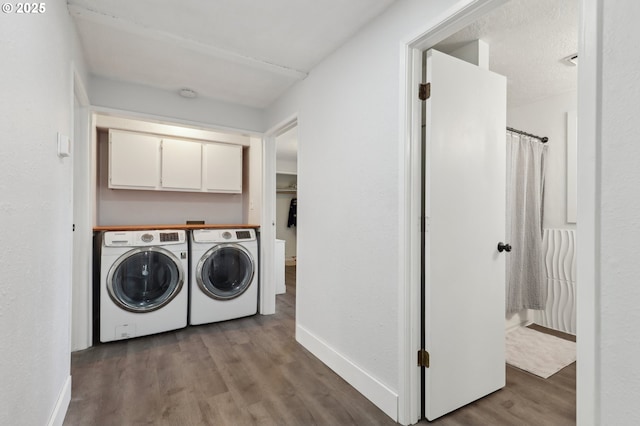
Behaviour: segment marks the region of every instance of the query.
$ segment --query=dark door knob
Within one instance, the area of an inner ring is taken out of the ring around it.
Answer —
[[[512,248],[510,244],[505,244],[501,242],[499,242],[497,248],[499,252],[504,252],[502,251],[510,252]]]

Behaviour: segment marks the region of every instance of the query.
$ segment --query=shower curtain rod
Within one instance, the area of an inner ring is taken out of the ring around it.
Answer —
[[[548,137],[543,137],[535,135],[509,127],[505,128],[511,132],[527,136],[538,139],[539,140],[543,143],[549,142],[548,141]]]

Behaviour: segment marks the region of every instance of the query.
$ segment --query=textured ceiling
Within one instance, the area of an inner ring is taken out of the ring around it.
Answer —
[[[510,107],[522,105],[562,93],[577,89],[577,67],[569,65],[562,59],[576,53],[578,48],[578,40],[579,0],[512,0],[481,18],[473,24],[441,42],[435,49],[448,53],[473,40],[479,39],[489,44],[490,54],[489,69],[506,76],[508,80],[508,102]]]
[[[341,45],[363,26],[389,6],[394,0],[264,0],[139,0],[133,1],[111,0],[68,0],[68,8],[76,23],[90,70],[94,75],[176,91],[183,87],[192,88],[202,96],[260,108],[267,106],[294,83],[305,78],[308,72],[325,57]]]
[[[305,78],[312,68],[395,0],[161,0],[68,0],[68,7],[76,23],[91,73],[105,78],[146,85],[176,92],[183,87],[193,88],[201,96],[259,108],[268,106],[293,84]],[[578,0],[512,0],[441,43],[436,47],[446,53],[478,38],[490,45],[490,69],[508,77],[509,106],[517,106],[576,89],[576,67],[568,66],[561,59],[577,51]]]

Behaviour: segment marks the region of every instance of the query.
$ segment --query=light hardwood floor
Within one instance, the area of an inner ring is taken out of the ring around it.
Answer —
[[[256,316],[220,323],[193,327],[157,335],[99,345],[72,355],[72,398],[64,425],[181,425],[291,425],[296,426],[319,425],[395,425],[393,421],[296,342],[294,338],[295,314],[295,267],[287,267],[287,294],[277,296],[277,314],[270,316]],[[475,403],[431,423],[441,425],[546,425],[562,426],[575,424],[575,363],[547,380],[507,367],[507,387]]]
[[[455,411],[432,422],[421,421],[419,425],[458,426],[482,426],[486,425],[517,426],[571,426],[576,424],[576,363],[574,362],[549,378],[545,379],[507,365],[506,372],[507,383],[506,387],[488,396]],[[570,340],[575,341],[575,337],[570,335],[532,325],[531,328]]]

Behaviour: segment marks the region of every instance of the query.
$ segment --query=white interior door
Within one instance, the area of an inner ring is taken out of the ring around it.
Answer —
[[[430,365],[425,371],[425,415],[430,421],[505,386],[504,325],[505,306],[505,252],[499,253],[496,247],[505,235],[505,166],[506,78],[431,49],[427,54],[427,81],[431,83],[431,94],[426,105],[425,199],[426,230],[425,243],[425,348],[430,354]]]

